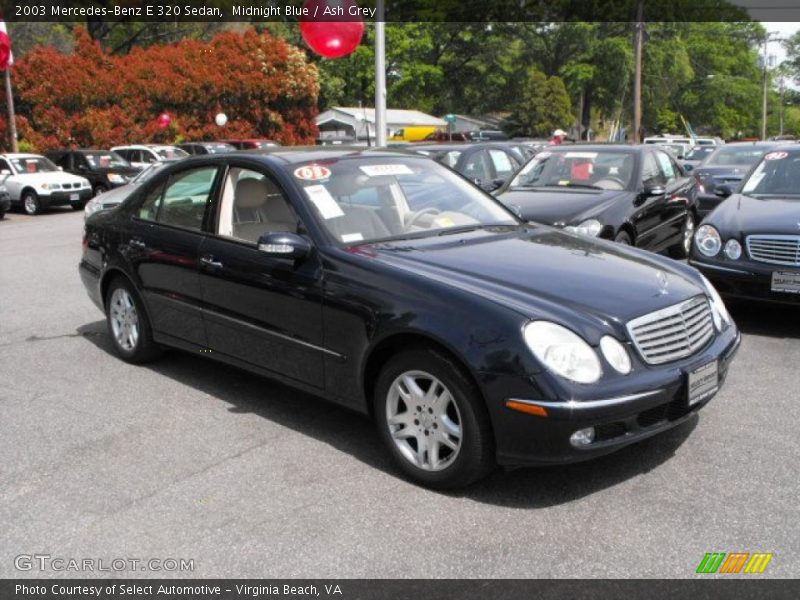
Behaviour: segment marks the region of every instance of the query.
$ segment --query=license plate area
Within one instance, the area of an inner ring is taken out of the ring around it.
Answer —
[[[698,403],[712,395],[718,390],[719,384],[719,377],[718,362],[715,360],[699,367],[687,373],[688,404],[690,407]]]
[[[800,294],[800,271],[776,271],[772,273],[771,286],[771,291],[775,292]]]
[[[71,193],[69,197],[70,199],[70,201],[75,201],[79,200],[79,194],[77,193]]]

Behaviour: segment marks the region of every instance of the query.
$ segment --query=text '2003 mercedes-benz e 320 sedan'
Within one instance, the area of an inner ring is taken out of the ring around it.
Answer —
[[[718,294],[695,269],[642,251],[546,227],[526,224],[478,187],[430,159],[382,151],[286,149],[265,154],[230,154],[188,159],[164,168],[117,208],[92,215],[87,221],[80,273],[93,301],[105,311],[117,354],[134,363],[154,358],[162,345],[191,350],[277,379],[372,416],[396,463],[415,481],[437,488],[465,485],[488,473],[496,465],[557,464],[599,456],[672,427],[703,406],[719,390],[740,337]]]

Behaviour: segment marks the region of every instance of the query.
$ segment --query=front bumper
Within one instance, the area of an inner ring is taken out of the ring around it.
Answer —
[[[734,298],[772,302],[797,306],[800,305],[800,294],[777,292],[771,291],[772,273],[776,271],[800,271],[795,267],[759,263],[748,260],[724,261],[700,260],[696,257],[692,257],[688,263],[702,272],[723,296]]]
[[[48,195],[44,195],[40,193],[39,198],[44,207],[48,207],[70,205],[75,203],[88,201],[92,197],[93,193],[91,188],[82,188],[65,191],[56,191],[52,192]],[[78,195],[78,199],[74,201],[73,197],[74,193]]]
[[[501,402],[490,402],[490,409],[497,442],[497,459],[500,464],[512,466],[566,464],[590,459],[610,453],[628,445],[658,434],[679,425],[705,406],[723,385],[731,362],[741,342],[741,337],[735,326],[731,326],[720,334],[702,351],[675,364],[650,368],[638,375],[631,374],[629,385],[630,393],[608,397],[599,395],[597,400],[585,401],[543,401],[518,395],[510,399],[507,395]],[[689,407],[686,373],[714,360],[718,362],[718,387],[713,393]],[[543,407],[548,412],[546,417],[525,414],[505,407],[505,402],[511,399]],[[596,429],[593,443],[578,447],[572,445],[569,440],[573,432],[590,427]],[[500,378],[482,382],[490,388],[503,385]]]

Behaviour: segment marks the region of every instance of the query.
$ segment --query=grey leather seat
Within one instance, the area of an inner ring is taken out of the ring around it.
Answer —
[[[234,237],[257,243],[260,236],[269,231],[279,231],[296,232],[297,228],[296,220],[281,193],[265,180],[250,178],[239,180],[236,186],[234,197],[234,209],[233,232]]]

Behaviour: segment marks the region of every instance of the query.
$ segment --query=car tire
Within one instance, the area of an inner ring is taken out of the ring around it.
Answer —
[[[102,184],[97,184],[93,189],[93,193],[94,197],[95,197],[102,193],[107,192],[109,188]]]
[[[106,320],[113,347],[118,356],[127,362],[135,364],[140,364],[156,359],[161,353],[161,348],[154,342],[149,319],[144,305],[134,287],[125,277],[116,277],[109,285],[106,296]]]
[[[0,210],[0,220],[3,220],[5,217],[5,210]]]
[[[425,486],[438,489],[449,489],[463,487],[487,475],[495,466],[495,452],[493,434],[483,398],[473,382],[461,366],[447,356],[428,348],[421,347],[404,351],[390,359],[379,375],[374,390],[374,415],[380,435],[400,469],[412,480]]]
[[[622,230],[615,236],[614,240],[615,242],[623,245],[632,246],[633,242],[630,235],[627,231]]]
[[[669,253],[672,258],[679,259],[687,259],[691,251],[691,247],[696,226],[696,219],[692,211],[688,212],[681,229],[681,241],[669,248]]]
[[[21,200],[22,208],[25,214],[32,216],[39,214],[42,210],[42,204],[36,192],[31,190],[26,190],[22,195]]]

